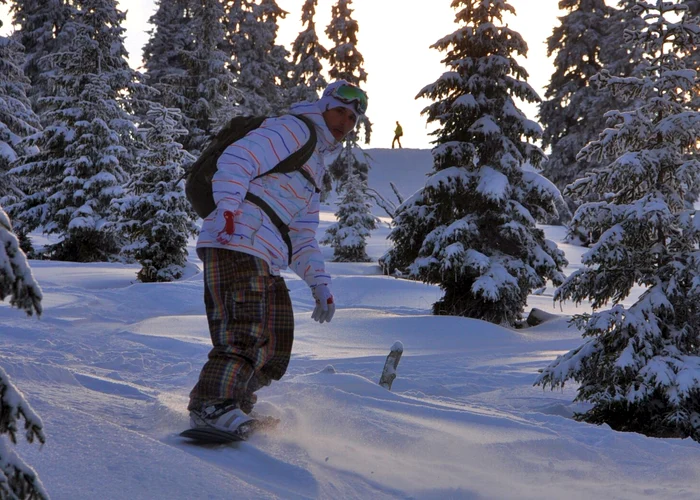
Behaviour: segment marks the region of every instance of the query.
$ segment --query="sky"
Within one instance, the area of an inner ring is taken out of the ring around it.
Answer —
[[[432,139],[428,133],[436,128],[433,124],[428,125],[420,113],[431,102],[425,99],[416,100],[415,97],[423,87],[435,81],[444,71],[441,53],[429,46],[457,29],[450,0],[353,0],[354,16],[359,25],[358,49],[364,58],[369,81],[364,85],[369,97],[368,115],[374,124],[370,148],[391,147],[395,122],[400,121],[404,131],[402,146],[410,148],[429,148]],[[509,16],[508,25],[522,35],[529,47],[529,57],[521,62],[530,74],[529,82],[541,96],[553,70],[552,61],[546,57],[545,41],[558,21],[558,0],[510,0],[517,13],[516,17]],[[127,11],[126,30],[126,44],[132,66],[137,67],[141,64],[142,48],[148,39],[148,20],[155,10],[154,0],[124,0],[118,3],[122,9]],[[278,42],[289,48],[301,29],[301,9],[304,0],[278,0],[278,4],[290,14],[281,22]],[[316,20],[317,32],[323,43],[325,36],[324,31],[330,20],[331,8],[336,0],[318,0]],[[537,105],[523,105],[522,109],[530,119],[536,119]],[[5,22],[2,31],[7,32],[10,23]],[[8,6],[0,6],[0,12],[7,12]]]
[[[688,439],[656,439],[575,421],[571,415],[588,407],[574,402],[575,383],[555,392],[532,386],[539,372],[557,356],[582,344],[580,333],[566,324],[571,313],[590,312],[590,304],[552,304],[552,287],[529,297],[527,310],[535,306],[555,315],[547,322],[531,328],[511,329],[468,318],[430,315],[430,305],[442,295],[438,287],[381,275],[375,260],[387,250],[387,225],[382,223],[368,240],[369,263],[328,263],[338,310],[331,323],[317,324],[310,317],[314,304],[307,285],[291,273],[285,273],[295,313],[295,339],[292,359],[285,378],[260,391],[256,411],[282,418],[277,431],[253,436],[248,442],[222,447],[196,447],[177,435],[188,426],[187,397],[210,348],[204,305],[202,277],[191,240],[188,275],[175,283],[135,283],[138,266],[112,263],[29,262],[44,294],[42,319],[28,318],[20,311],[0,303],[0,364],[43,421],[47,444],[8,445],[34,467],[52,500],[241,499],[474,499],[495,500],[696,499],[700,467],[700,444]],[[369,172],[369,185],[388,196],[390,179],[405,194],[423,183],[431,164],[429,151],[368,150],[378,165]],[[404,346],[391,392],[377,385],[387,354],[396,341]],[[547,236],[561,247],[570,263],[566,275],[579,267],[584,248],[563,244],[564,227],[542,226]],[[332,224],[334,205],[322,207],[320,232]],[[41,235],[32,235],[35,245],[47,243]],[[321,247],[328,260],[333,249]],[[637,287],[626,306],[641,293]]]

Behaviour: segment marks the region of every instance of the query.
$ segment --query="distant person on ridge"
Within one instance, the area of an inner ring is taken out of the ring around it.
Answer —
[[[392,142],[392,149],[394,149],[395,143],[398,142],[399,149],[400,148],[402,148],[401,141],[400,143],[400,138],[403,134],[403,130],[397,119],[396,123],[395,134],[394,138]]]
[[[197,253],[204,265],[204,300],[213,348],[189,397],[190,426],[234,432],[241,425],[254,419],[248,415],[257,399],[256,391],[283,376],[287,369],[293,344],[294,318],[289,291],[279,271],[289,267],[309,285],[316,304],[311,317],[319,323],[330,322],[335,312],[331,283],[316,236],[319,219],[319,190],[325,171],[323,155],[337,151],[342,141],[355,127],[359,118],[367,112],[367,95],[359,88],[341,79],[329,85],[318,102],[293,104],[289,114],[267,118],[261,126],[228,146],[217,161],[212,186],[216,209],[204,219],[197,243]],[[292,114],[308,118],[315,128],[316,142],[313,153],[301,169],[289,174],[264,174],[305,145],[312,136],[309,125]]]

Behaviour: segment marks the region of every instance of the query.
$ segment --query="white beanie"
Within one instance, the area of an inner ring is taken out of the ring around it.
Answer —
[[[338,80],[328,85],[324,91],[322,96],[318,103],[323,113],[329,109],[339,107],[343,107],[352,111],[358,118],[363,114],[358,111],[355,103],[349,103],[343,102],[332,96],[333,90],[343,85],[350,85],[346,80]]]

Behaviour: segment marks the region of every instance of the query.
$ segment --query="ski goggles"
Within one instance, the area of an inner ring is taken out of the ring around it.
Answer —
[[[349,104],[354,104],[359,114],[363,116],[366,112],[368,104],[368,98],[365,92],[358,87],[350,84],[343,84],[332,90],[331,96],[344,103]]]

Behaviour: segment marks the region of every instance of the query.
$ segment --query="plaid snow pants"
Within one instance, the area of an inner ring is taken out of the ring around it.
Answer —
[[[197,383],[190,393],[189,409],[199,410],[203,403],[224,399],[232,399],[242,403],[260,388],[283,376],[289,364],[293,342],[294,320],[292,306],[287,287],[282,277],[270,275],[267,263],[262,259],[240,252],[214,248],[199,248],[198,254],[204,264],[204,300],[213,347],[201,372]]]

